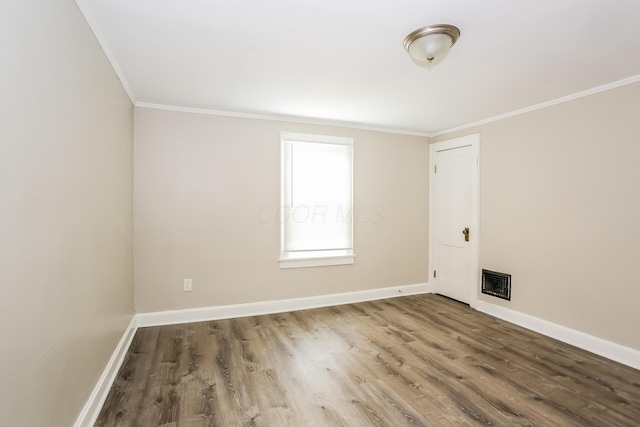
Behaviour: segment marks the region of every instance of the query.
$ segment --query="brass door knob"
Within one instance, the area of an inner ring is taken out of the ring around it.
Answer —
[[[469,240],[469,228],[467,227],[461,232],[463,233],[465,237],[465,241],[468,242]]]

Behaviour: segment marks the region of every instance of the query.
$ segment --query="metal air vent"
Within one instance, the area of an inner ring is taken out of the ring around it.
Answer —
[[[482,269],[482,293],[494,296],[503,299],[510,300],[511,296],[511,275],[503,273]]]

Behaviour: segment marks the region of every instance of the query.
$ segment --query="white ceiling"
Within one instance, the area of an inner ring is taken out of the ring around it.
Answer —
[[[321,0],[77,0],[135,103],[206,109],[226,112],[344,123],[360,126],[431,134],[487,119],[626,79],[640,80],[640,1],[636,0]],[[403,48],[403,38],[418,27],[439,23],[453,24],[461,29],[461,36],[445,61],[429,71],[415,65]]]

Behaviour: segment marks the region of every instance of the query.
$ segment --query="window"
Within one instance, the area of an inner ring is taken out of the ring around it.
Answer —
[[[282,169],[281,190],[282,211],[281,216],[281,245],[280,268],[286,268],[349,264],[354,263],[353,245],[353,140],[349,138],[302,134],[282,133],[281,138]]]

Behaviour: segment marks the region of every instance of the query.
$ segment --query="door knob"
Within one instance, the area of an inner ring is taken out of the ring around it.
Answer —
[[[469,240],[469,228],[467,227],[461,232],[463,233],[465,237],[465,241],[468,242]]]

